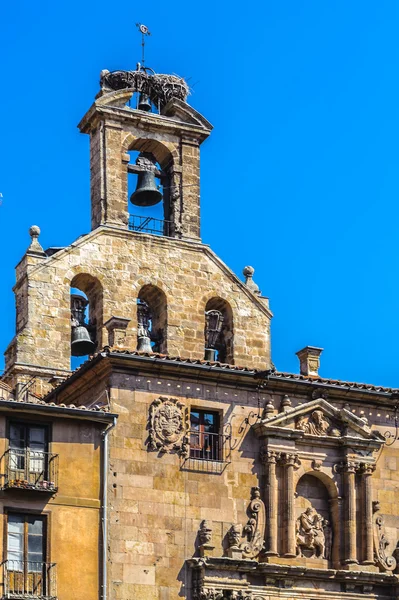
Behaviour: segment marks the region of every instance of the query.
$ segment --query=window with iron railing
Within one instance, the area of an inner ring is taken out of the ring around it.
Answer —
[[[221,473],[224,469],[231,461],[231,434],[229,424],[225,428],[226,431],[221,432],[221,427],[219,413],[195,409],[191,409],[190,418],[189,445],[189,455],[185,460],[182,468],[196,471],[212,473]]]
[[[219,414],[215,412],[208,412],[201,410],[192,410],[190,416],[190,457],[203,460],[222,460],[222,449],[219,428]]]
[[[7,520],[7,559],[3,564],[4,587],[5,597],[10,599],[29,598],[52,599],[56,598],[56,565],[47,561],[46,550],[46,529],[47,521],[45,516],[19,513],[9,513]]]
[[[5,453],[4,458],[5,468],[4,472],[3,489],[17,488],[51,492],[57,491],[58,485],[58,455],[48,452],[48,432],[45,426],[17,423],[10,423],[9,449]]]

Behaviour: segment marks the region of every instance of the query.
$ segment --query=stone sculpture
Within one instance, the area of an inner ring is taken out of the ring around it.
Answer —
[[[181,455],[186,455],[188,450],[188,443],[186,438],[186,434],[188,430],[187,415],[187,410],[184,404],[175,399],[170,399],[163,396],[151,403],[150,413],[149,448],[152,450],[158,450],[166,453],[174,451]]]
[[[325,529],[329,528],[329,523],[320,514],[316,512],[314,508],[310,506],[298,517],[296,524],[296,533],[297,555],[302,557],[313,558],[327,558],[330,553],[330,548],[326,549],[326,536],[330,544],[330,530],[327,535]]]

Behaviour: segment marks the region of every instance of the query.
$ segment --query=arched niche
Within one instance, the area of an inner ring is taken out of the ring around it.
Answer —
[[[216,355],[215,357],[217,361],[230,364],[234,364],[234,332],[233,313],[230,304],[225,300],[219,297],[213,297],[207,301],[205,308],[205,349],[209,346],[208,324],[209,320],[206,316],[212,311],[216,311],[220,313],[222,317],[222,321],[220,334],[217,337],[216,342],[211,344],[211,348],[216,349]]]
[[[148,335],[151,348],[153,352],[167,353],[167,301],[165,293],[157,286],[150,284],[145,284],[140,290],[137,297],[138,309],[138,335],[140,335],[140,304],[145,304],[148,308]],[[138,343],[140,347],[140,340],[138,340]]]
[[[126,178],[126,191],[128,198],[130,216],[129,227],[134,231],[173,236],[177,233],[174,227],[174,202],[180,194],[180,183],[179,175],[173,173],[173,166],[176,157],[166,145],[154,139],[139,138],[132,140],[126,149],[125,157],[129,157]]]
[[[84,311],[84,322],[87,327],[89,334],[95,345],[95,349],[102,347],[103,302],[103,289],[101,283],[97,278],[85,273],[80,273],[71,280],[70,285],[71,301],[73,296],[80,296],[87,300],[87,305]],[[82,360],[77,360],[71,356],[72,367],[76,367]],[[73,321],[71,320],[71,330],[73,327]],[[71,319],[74,318],[71,314]]]
[[[324,474],[315,471],[303,474],[297,482],[295,504],[296,542],[297,556],[307,559],[319,559],[333,563],[336,548],[339,543],[339,521],[336,508],[337,492],[334,483]]]

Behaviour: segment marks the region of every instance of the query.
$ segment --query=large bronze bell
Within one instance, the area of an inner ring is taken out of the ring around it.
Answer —
[[[146,94],[142,93],[141,92],[139,96],[138,109],[147,112],[151,111],[152,106],[151,103],[150,97]]]
[[[137,184],[135,192],[131,195],[130,200],[134,205],[141,206],[152,206],[160,202],[162,198],[162,193],[158,189],[155,179],[155,174],[151,171],[143,171],[138,174]]]
[[[71,352],[72,356],[84,356],[89,355],[93,353],[95,348],[95,343],[91,340],[89,332],[87,328],[83,325],[79,325],[72,328],[71,343]]]

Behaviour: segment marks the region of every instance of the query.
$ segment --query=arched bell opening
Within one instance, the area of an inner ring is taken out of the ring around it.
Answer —
[[[71,330],[71,368],[73,369],[77,367],[101,345],[101,333],[103,318],[103,298],[102,287],[100,283],[96,278],[86,274],[79,274],[73,278],[70,284]]]
[[[137,302],[137,350],[141,352],[158,352],[163,354],[167,354],[167,303],[165,294],[160,288],[149,284],[142,287],[138,295]]]
[[[131,214],[129,224],[131,230],[167,236],[173,236],[171,204],[175,196],[173,192],[175,188],[171,174],[172,158],[170,152],[161,144],[154,140],[137,140],[128,152],[130,158],[127,170],[128,181],[127,186],[130,209]]]
[[[230,364],[234,364],[234,345],[233,314],[230,304],[222,298],[214,297],[207,302],[205,309],[205,360],[224,362]]]
[[[296,552],[299,558],[327,560],[332,563],[334,554],[333,544],[338,542],[338,521],[337,514],[334,514],[334,502],[335,498],[331,496],[334,491],[333,483],[327,486],[316,474],[305,474],[299,479],[296,489],[295,514]]]

